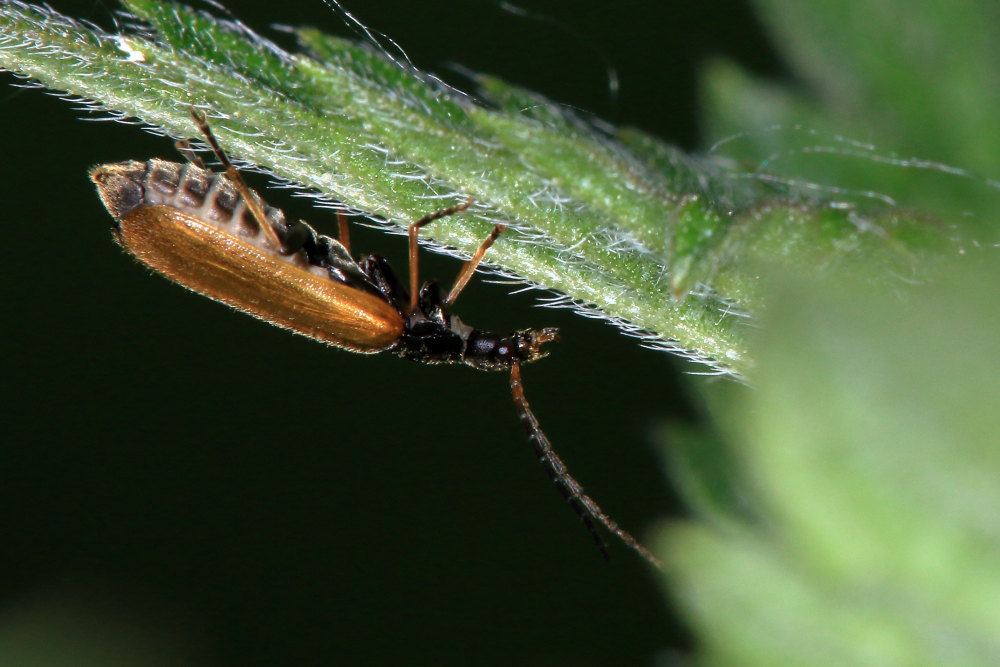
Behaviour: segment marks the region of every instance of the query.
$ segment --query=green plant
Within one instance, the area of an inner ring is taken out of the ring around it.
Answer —
[[[725,160],[688,158],[650,137],[625,129],[615,136],[600,132],[574,114],[538,96],[486,76],[480,78],[483,94],[498,108],[489,110],[449,91],[430,78],[372,48],[307,30],[298,31],[304,54],[287,54],[236,23],[160,0],[127,0],[124,6],[152,27],[152,33],[108,34],[37,7],[11,2],[0,5],[0,65],[125,117],[135,117],[176,137],[196,136],[187,111],[192,106],[207,108],[222,142],[237,157],[371,216],[402,226],[426,212],[429,203],[473,196],[477,212],[429,230],[434,243],[469,255],[496,219],[514,228],[492,249],[489,259],[498,272],[553,291],[588,314],[607,318],[651,343],[707,364],[718,372],[743,374],[752,364],[745,351],[745,313],[761,306],[755,273],[747,268],[754,257],[775,258],[801,265],[832,264],[862,252],[884,267],[884,274],[914,275],[928,254],[948,249],[947,237],[921,217],[893,207],[879,210],[825,197],[792,186],[745,178],[746,170]]]
[[[761,363],[754,390],[730,388],[727,397],[716,392],[709,404],[724,436],[714,441],[700,434],[678,432],[667,438],[675,476],[704,521],[672,527],[660,537],[665,561],[673,565],[672,588],[699,628],[709,661],[722,664],[989,665],[1000,659],[1000,503],[997,399],[1000,370],[1000,273],[994,257],[979,257],[901,300],[844,277],[835,285],[783,272],[772,283],[776,306],[769,310],[762,333],[751,347]]]
[[[489,254],[498,271],[558,292],[562,298],[725,373],[751,374],[755,390],[729,383],[708,401],[722,435],[670,431],[671,472],[702,519],[667,530],[662,543],[674,589],[688,608],[710,659],[728,663],[889,663],[996,662],[996,538],[995,458],[996,271],[987,265],[962,268],[958,250],[996,242],[997,186],[984,177],[997,174],[1000,134],[994,131],[998,76],[996,3],[877,2],[801,3],[761,0],[758,5],[806,90],[754,80],[729,64],[713,63],[706,72],[706,120],[723,149],[693,157],[633,130],[598,131],[585,120],[535,94],[483,75],[477,80],[493,109],[476,106],[372,48],[305,30],[298,33],[307,55],[282,54],[238,26],[167,2],[132,0],[126,5],[155,29],[155,34],[111,35],[21,3],[0,4],[0,65],[182,137],[196,134],[187,119],[190,104],[208,108],[224,143],[237,157],[397,226],[427,212],[428,201],[474,195],[479,212],[430,229],[434,242],[468,255],[496,219],[515,228]],[[748,337],[747,313],[762,314],[760,335]]]
[[[708,116],[721,137],[755,127],[797,128],[792,132],[751,134],[736,142],[748,156],[781,156],[793,174],[842,169],[837,183],[879,182],[879,190],[933,208],[964,212],[966,232],[985,246],[949,260],[947,269],[912,287],[886,292],[858,279],[879,266],[863,260],[824,278],[765,266],[767,313],[749,350],[758,364],[753,391],[733,386],[709,391],[708,404],[719,428],[717,436],[668,429],[670,470],[701,519],[664,530],[660,545],[672,566],[671,589],[696,626],[705,661],[712,664],[990,665],[1000,659],[1000,515],[997,404],[1000,355],[996,185],[962,170],[891,155],[872,162],[869,147],[840,141],[840,157],[801,150],[822,136],[877,136],[899,147],[899,155],[929,153],[987,174],[998,174],[1000,139],[994,124],[1000,67],[996,52],[998,8],[992,3],[880,2],[808,4],[762,0],[759,9],[809,89],[809,94],[755,80],[727,64],[717,64],[707,70]],[[922,167],[947,170],[960,178],[929,179]]]

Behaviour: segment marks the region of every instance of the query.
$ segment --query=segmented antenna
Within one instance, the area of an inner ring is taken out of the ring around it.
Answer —
[[[520,419],[526,430],[536,456],[545,468],[551,480],[579,517],[590,534],[605,560],[610,559],[606,544],[597,529],[595,522],[599,523],[641,556],[657,568],[662,570],[662,562],[604,512],[594,500],[584,493],[582,486],[569,473],[565,464],[553,449],[550,441],[542,431],[539,424],[526,399],[522,383],[519,363],[512,364],[510,384],[515,405]]]

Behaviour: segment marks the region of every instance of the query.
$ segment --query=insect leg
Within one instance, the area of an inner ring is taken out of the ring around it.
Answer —
[[[341,244],[346,250],[349,255],[351,254],[349,227],[349,221],[346,215],[341,211],[337,211],[336,214],[338,222],[338,239]]]
[[[541,429],[539,424],[526,399],[522,383],[519,363],[514,363],[511,368],[511,377],[510,382],[514,403],[536,455],[545,468],[550,478],[584,524],[604,558],[609,559],[607,548],[594,523],[599,523],[619,538],[628,546],[657,568],[662,569],[662,562],[605,513],[595,501],[585,494],[582,487],[568,471],[564,463],[553,449],[551,443]]]
[[[410,302],[411,312],[417,309],[419,285],[418,264],[418,229],[438,219],[456,214],[469,208],[473,201],[471,197],[464,202],[444,209],[436,211],[421,218],[409,226]]]
[[[175,148],[188,162],[201,169],[206,169],[206,165],[197,153],[191,148],[191,142],[187,139],[181,139],[175,142]]]
[[[491,247],[501,233],[506,231],[506,226],[498,224],[487,238],[480,246],[474,255],[463,266],[456,279],[454,285],[448,295],[443,301],[446,306],[453,304],[459,294],[465,287],[471,278],[484,256],[489,247]]]
[[[283,245],[268,220],[258,197],[245,183],[239,172],[231,162],[214,135],[206,120],[205,114],[192,107],[190,113],[196,124],[215,154],[226,170],[226,175],[239,192],[265,236],[274,246],[279,251],[283,249]]]

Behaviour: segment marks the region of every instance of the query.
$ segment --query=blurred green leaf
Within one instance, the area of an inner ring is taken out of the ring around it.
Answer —
[[[756,80],[728,63],[716,63],[707,69],[707,116],[714,139],[728,139],[718,152],[752,164],[745,177],[781,175],[769,182],[777,186],[792,178],[836,189],[841,197],[882,197],[939,212],[968,240],[969,253],[911,288],[887,290],[871,281],[874,262],[856,252],[824,276],[791,262],[780,267],[761,252],[755,265],[768,278],[762,301],[768,306],[750,350],[758,365],[753,390],[709,390],[709,406],[723,440],[697,458],[673,452],[673,475],[705,521],[676,525],[663,533],[661,554],[672,570],[670,588],[687,610],[710,664],[992,665],[1000,661],[1000,473],[998,386],[1000,375],[1000,271],[996,257],[998,186],[988,178],[1000,171],[995,109],[1000,98],[1000,6],[990,2],[847,2],[810,6],[785,0],[759,0],[760,14],[806,86],[797,88]],[[724,476],[751,519],[721,503],[707,503],[705,489]],[[847,137],[874,138],[875,147]]]
[[[756,0],[757,11],[797,79],[794,85],[763,81],[726,62],[714,62],[705,71],[705,117],[710,142],[726,141],[718,153],[748,161],[747,177],[781,177],[828,187],[828,196],[888,197],[898,206],[926,210],[960,225],[969,233],[988,242],[997,241],[1000,210],[1000,140],[996,111],[1000,104],[1000,4],[989,0],[967,0],[941,3],[936,0],[848,0],[822,4],[777,0]]]
[[[728,415],[729,447],[745,473],[741,486],[757,513],[754,523],[713,528],[690,525],[669,530],[663,539],[665,560],[678,570],[672,582],[701,630],[710,658],[723,664],[996,664],[1000,657],[1000,470],[998,391],[1000,372],[1000,271],[994,258],[957,267],[954,272],[899,299],[845,278],[833,285],[814,282],[803,276],[780,274],[774,280],[774,296],[755,350],[761,363],[756,390],[740,392],[716,407],[716,414]]]

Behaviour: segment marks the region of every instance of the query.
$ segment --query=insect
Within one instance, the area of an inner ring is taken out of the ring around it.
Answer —
[[[418,230],[438,219],[462,213],[472,204],[471,199],[425,216],[409,226],[409,291],[382,257],[372,254],[357,263],[351,256],[346,217],[339,215],[339,240],[318,233],[304,221],[289,223],[281,211],[265,204],[244,182],[215,137],[202,112],[190,110],[195,123],[226,172],[209,172],[184,143],[178,146],[188,158],[187,164],[154,159],[99,165],[89,172],[101,199],[114,220],[113,232],[118,243],[141,263],[186,288],[278,326],[334,346],[361,353],[390,352],[407,359],[428,363],[462,363],[482,370],[509,371],[513,401],[536,455],[552,480],[585,525],[604,558],[608,550],[597,528],[598,523],[659,568],[659,560],[588,497],[553,449],[525,398],[520,365],[546,356],[541,346],[557,338],[557,329],[547,328],[500,335],[469,327],[449,311],[488,250],[506,228],[498,224],[461,269],[451,291],[443,298],[437,282],[418,283]]]

